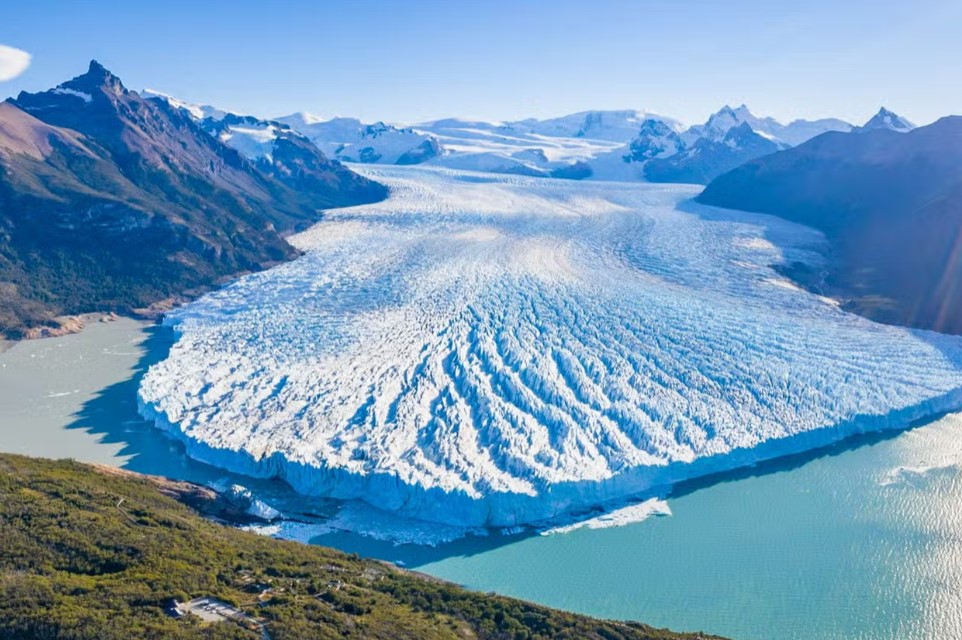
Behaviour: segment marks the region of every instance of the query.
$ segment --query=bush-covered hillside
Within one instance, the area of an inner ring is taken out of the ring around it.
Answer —
[[[163,493],[164,483],[105,472],[70,461],[50,461],[0,454],[0,638],[23,640],[111,640],[185,638],[262,638],[261,631],[230,622],[206,623],[191,615],[176,620],[163,610],[172,601],[204,596],[217,597],[264,621],[263,631],[273,640],[296,640],[328,638],[448,638],[692,639],[705,636],[678,634],[637,624],[598,621],[503,597],[474,593],[439,581],[329,549],[270,539],[212,523]]]

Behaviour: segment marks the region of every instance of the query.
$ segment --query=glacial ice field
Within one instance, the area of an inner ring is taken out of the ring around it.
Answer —
[[[566,181],[411,167],[370,167],[362,172],[391,186],[391,197],[383,203],[330,211],[322,222],[292,239],[305,256],[265,272],[250,275],[169,315],[179,339],[166,359],[150,368],[139,388],[141,411],[184,443],[191,457],[248,475],[281,477],[304,495],[360,500],[401,515],[463,526],[513,526],[640,500],[665,484],[831,443],[858,432],[904,427],[916,420],[962,406],[962,339],[878,324],[840,311],[833,301],[802,291],[777,274],[771,265],[794,261],[819,262],[823,238],[813,230],[767,216],[721,210],[691,203],[698,189],[690,186]]]

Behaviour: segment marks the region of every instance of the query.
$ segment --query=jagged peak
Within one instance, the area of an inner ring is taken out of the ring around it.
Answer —
[[[756,117],[746,104],[743,103],[736,107],[729,104],[726,104],[716,112],[711,115],[709,120],[724,116],[728,116],[738,120],[753,119]]]
[[[115,93],[122,93],[127,91],[120,79],[96,60],[91,60],[87,72],[59,85],[58,88],[65,88],[79,90],[85,90],[89,92],[97,89]]]
[[[895,131],[905,132],[915,128],[914,123],[883,106],[882,106],[876,114],[863,125],[862,129],[889,129]]]
[[[757,133],[748,122],[740,122],[729,129],[726,135],[728,137],[751,134],[755,134]]]
[[[100,63],[95,59],[91,59],[88,68],[88,74],[96,75],[109,76],[114,75],[108,70]]]

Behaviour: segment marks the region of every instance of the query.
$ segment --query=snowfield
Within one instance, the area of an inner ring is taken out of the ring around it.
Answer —
[[[292,240],[307,254],[293,262],[240,280],[169,315],[179,337],[168,358],[150,368],[139,389],[142,412],[185,443],[191,457],[253,476],[280,476],[302,494],[360,500],[401,515],[463,526],[507,527],[640,500],[668,483],[827,444],[858,432],[904,427],[915,420],[962,406],[962,339],[872,323],[787,283],[770,265],[788,261],[818,262],[823,238],[809,229],[769,217],[692,205],[697,189],[689,186],[565,181],[428,168],[369,166],[362,173],[391,186],[392,197],[381,203],[329,212],[324,221]]]

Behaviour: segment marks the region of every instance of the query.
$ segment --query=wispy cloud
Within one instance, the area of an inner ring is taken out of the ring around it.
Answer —
[[[0,82],[10,80],[18,76],[26,70],[30,63],[31,57],[29,53],[16,48],[3,45],[0,45]]]

